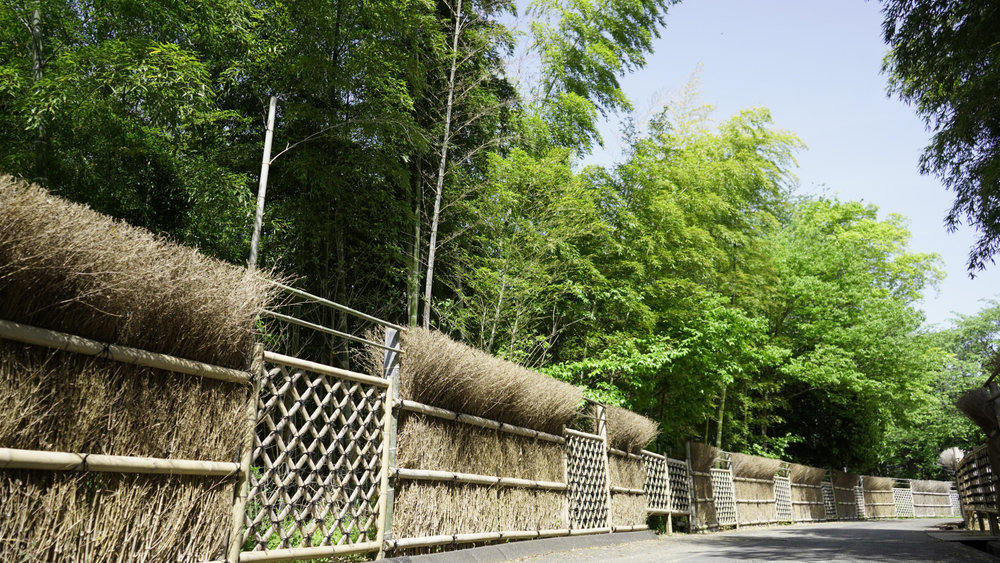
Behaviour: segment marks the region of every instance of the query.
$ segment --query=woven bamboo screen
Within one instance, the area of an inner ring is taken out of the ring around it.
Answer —
[[[670,489],[670,509],[676,513],[689,513],[691,506],[691,491],[690,484],[691,482],[687,464],[685,461],[667,458],[667,464]]]
[[[793,518],[793,514],[791,500],[791,490],[790,481],[787,476],[779,476],[774,478],[774,487],[776,502],[776,508],[777,520],[780,522],[791,522]]]
[[[608,526],[608,484],[607,480],[605,443],[601,437],[596,435],[587,436],[578,432],[567,434],[567,467],[570,521],[572,528],[602,528]]]
[[[667,513],[671,511],[670,498],[671,491],[666,458],[650,452],[643,452],[642,459],[644,464],[646,477],[644,486],[647,502],[647,510],[651,513]]]
[[[895,514],[896,517],[905,517],[910,518],[914,517],[914,499],[912,490],[909,488],[893,488],[892,491]]]
[[[258,428],[250,479],[249,501],[245,515],[244,550],[253,551],[372,543],[377,535],[379,488],[382,477],[383,420],[386,408],[385,387],[284,365],[272,359],[267,364],[267,374],[258,399]]]
[[[729,469],[721,469],[713,468],[710,470],[714,502],[716,511],[716,521],[719,526],[731,526],[738,524],[738,518],[732,474]]]

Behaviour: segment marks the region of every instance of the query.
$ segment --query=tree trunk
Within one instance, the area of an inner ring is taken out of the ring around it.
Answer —
[[[723,387],[718,411],[717,424],[718,422],[716,441],[715,446],[721,449],[722,447],[724,413],[726,398],[726,394],[727,386]]]
[[[44,59],[42,49],[41,19],[40,8],[36,7],[32,13],[30,25],[31,38],[30,47],[33,81],[37,87],[43,76]],[[45,125],[40,117],[37,127],[34,144],[35,154],[35,176],[34,180],[38,185],[46,186],[48,182],[47,175],[47,159],[48,145]]]
[[[408,325],[414,327],[418,325],[420,290],[420,280],[421,270],[420,265],[422,216],[421,218],[423,185],[423,171],[420,165],[421,159],[417,158],[414,167],[414,178],[411,196],[412,202],[413,237],[410,255],[410,262],[407,277],[407,301]]]
[[[440,159],[435,189],[435,197],[427,259],[427,272],[425,281],[423,323],[424,328],[430,328],[433,279],[436,254],[436,248],[444,179],[446,170],[448,151],[451,133],[451,121],[454,102],[455,85],[458,59],[458,44],[461,31],[462,9],[462,0],[457,0],[456,8],[454,13],[455,19],[451,62],[449,76],[444,128],[440,153]]]

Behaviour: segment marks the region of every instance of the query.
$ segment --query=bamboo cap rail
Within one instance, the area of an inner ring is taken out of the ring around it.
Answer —
[[[388,380],[382,378],[376,377],[301,359],[269,351],[264,351],[264,359],[268,362],[278,364],[311,372],[335,377],[360,383],[364,383],[385,388],[389,385]]]
[[[524,427],[509,424],[428,405],[409,400],[400,400],[395,403],[403,410],[474,426],[498,430],[503,432],[560,444],[565,444],[565,439],[559,436]]]
[[[567,484],[558,482],[542,481],[514,478],[471,474],[432,470],[424,470],[400,468],[394,470],[394,475],[398,478],[412,480],[437,481],[445,481],[470,484],[511,487],[544,490],[562,491],[568,489]]]
[[[0,338],[11,340],[33,345],[47,347],[77,354],[99,357],[119,362],[235,383],[249,384],[252,376],[247,372],[167,355],[114,344],[107,344],[73,335],[40,328],[0,319]]]
[[[576,529],[560,529],[529,531],[512,531],[473,533],[430,536],[392,540],[387,540],[387,545],[392,549],[399,549],[479,542],[522,539],[532,539],[563,536],[598,534],[612,532],[611,528]]]
[[[209,476],[230,476],[239,471],[239,464],[230,462],[171,459],[93,454],[88,454],[0,448],[0,469],[25,469],[59,471],[83,471],[127,473]]]

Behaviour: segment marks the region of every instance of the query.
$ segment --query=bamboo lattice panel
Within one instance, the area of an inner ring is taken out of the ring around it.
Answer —
[[[585,437],[570,433],[566,438],[569,505],[571,527],[578,529],[607,527],[608,523],[608,488],[606,464],[606,455],[604,442],[599,436]]]
[[[642,458],[646,475],[644,485],[647,501],[647,508],[652,511],[671,511],[670,494],[670,484],[666,461],[660,457],[643,454]]]
[[[823,482],[821,485],[824,507],[825,518],[828,520],[838,520],[836,501],[832,482]]]
[[[914,517],[914,507],[912,489],[906,488],[893,488],[892,490],[895,513],[895,517]]]
[[[258,420],[244,535],[244,548],[251,542],[254,551],[288,548],[353,544],[373,541],[376,536],[378,495],[381,476],[381,451],[383,444],[384,388],[273,364],[267,366],[267,375],[258,398]]]
[[[961,510],[960,497],[958,491],[953,489],[949,494],[951,503],[952,515],[955,516],[961,516]]]
[[[687,466],[686,462],[668,458],[667,463],[670,494],[670,507],[672,511],[677,512],[690,513],[690,483]]]
[[[791,499],[791,490],[790,479],[787,477],[776,476],[774,479],[774,490],[776,502],[776,519],[781,522],[791,522],[793,519]]]
[[[867,515],[866,506],[863,488],[859,486],[854,487],[855,502],[857,506],[857,515],[858,519],[866,519]]]
[[[730,470],[712,468],[711,471],[711,478],[714,500],[716,511],[716,519],[719,526],[737,525],[738,520],[732,476]]]

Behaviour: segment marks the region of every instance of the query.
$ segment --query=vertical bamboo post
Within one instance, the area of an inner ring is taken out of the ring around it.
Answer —
[[[261,230],[269,168],[271,161],[271,151],[277,100],[276,96],[271,96],[269,102],[268,118],[266,125],[265,138],[259,183],[257,204],[252,235],[250,254],[248,262],[249,269],[253,270],[256,267]]]
[[[384,559],[386,541],[392,539],[392,527],[395,491],[395,478],[390,476],[395,464],[397,443],[398,408],[397,403],[399,395],[399,353],[394,350],[386,350],[384,355],[383,372],[389,384],[386,390],[384,403],[385,413],[383,429],[382,472],[380,487],[379,506],[380,519],[377,529],[376,543],[379,547],[377,559]],[[400,349],[400,335],[396,329],[386,328],[385,343],[388,348]]]
[[[603,445],[603,454],[602,459],[605,484],[605,495],[607,511],[606,524],[612,534],[614,532],[613,519],[613,502],[610,481],[609,452],[609,447],[605,406],[601,404],[595,404],[595,421],[597,433],[602,439]]]
[[[569,463],[569,455],[570,441],[565,431],[567,426],[563,425],[560,435],[564,437],[562,461],[563,469],[563,482],[567,484],[567,487],[563,494],[565,498],[564,510],[562,512],[564,525],[560,527],[567,529],[572,529],[573,525],[570,519],[570,505],[572,502],[569,485],[570,485],[570,479],[568,467]]]
[[[689,503],[690,517],[689,529],[692,531],[698,531],[696,501],[697,496],[695,490],[694,476],[693,471],[691,443],[689,439],[686,443],[686,459],[689,489]]]
[[[261,381],[264,376],[263,344],[255,344],[251,367],[252,381],[249,393],[249,398],[245,413],[245,425],[243,440],[240,446],[240,467],[234,490],[234,499],[231,516],[231,527],[228,539],[226,559],[227,563],[239,563],[242,544],[242,531],[245,520],[245,514],[249,491],[249,476],[253,453],[257,420],[257,405]]]

